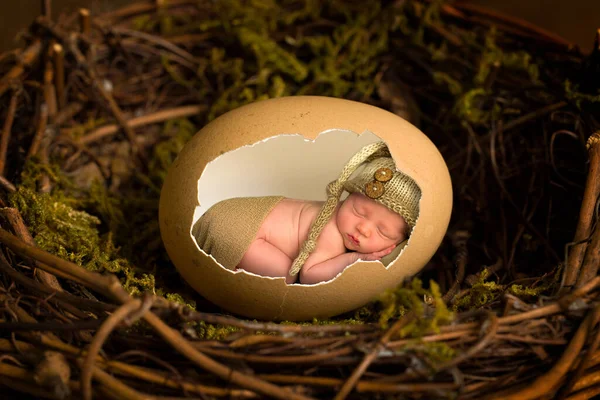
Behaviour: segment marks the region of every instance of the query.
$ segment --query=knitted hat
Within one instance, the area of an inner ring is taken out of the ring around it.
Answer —
[[[332,216],[344,189],[351,193],[361,193],[374,200],[384,205],[404,218],[412,231],[419,213],[419,201],[421,194],[420,188],[410,177],[396,170],[395,164],[387,147],[384,142],[377,142],[366,146],[356,153],[345,166],[337,180],[330,183],[327,188],[328,196],[311,227],[308,237],[303,244],[298,256],[294,261],[288,275],[294,276],[299,272],[309,255],[315,250],[317,240],[324,227]],[[364,166],[350,181],[349,179],[360,166]]]
[[[413,179],[395,169],[395,163],[391,157],[380,157],[372,160],[367,163],[357,176],[351,179],[344,184],[344,189],[351,193],[360,193],[384,205],[391,210],[402,216],[405,219],[411,230],[414,226],[419,213],[419,201],[421,194],[420,188],[416,184]]]

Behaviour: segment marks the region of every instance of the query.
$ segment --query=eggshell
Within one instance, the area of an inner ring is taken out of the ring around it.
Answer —
[[[362,306],[379,294],[418,272],[431,258],[441,243],[449,222],[452,205],[452,188],[447,166],[434,144],[418,129],[395,114],[363,103],[327,97],[299,96],[266,100],[247,105],[222,115],[201,129],[184,148],[170,169],[162,189],[159,207],[159,220],[162,237],[169,256],[185,280],[204,297],[232,313],[256,319],[297,321],[333,316]],[[191,233],[192,226],[210,205],[227,198],[272,195],[318,200],[325,200],[325,184],[337,178],[345,162],[361,147],[376,140],[383,140],[388,146],[398,169],[412,177],[421,189],[420,214],[408,243],[397,258],[386,267],[380,262],[357,262],[348,267],[332,280],[312,285],[295,284],[287,285],[283,278],[262,277],[242,270],[232,271],[224,268],[200,249]]]

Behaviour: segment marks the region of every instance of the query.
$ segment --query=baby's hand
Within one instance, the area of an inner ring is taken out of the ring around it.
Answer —
[[[396,245],[393,245],[383,250],[371,253],[358,253],[359,259],[366,261],[375,261],[389,254],[394,250],[395,246]]]

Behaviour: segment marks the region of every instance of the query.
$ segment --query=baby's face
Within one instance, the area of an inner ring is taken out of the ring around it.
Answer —
[[[337,227],[343,237],[346,248],[362,253],[371,253],[383,250],[391,246],[396,245],[405,240],[408,226],[403,217],[377,202],[359,193],[353,193],[341,205],[336,218]]]

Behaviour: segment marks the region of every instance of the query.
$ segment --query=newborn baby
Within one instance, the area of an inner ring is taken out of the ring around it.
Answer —
[[[329,280],[337,275],[347,266],[358,260],[375,261],[392,252],[395,247],[407,238],[409,227],[405,219],[385,206],[359,193],[354,193],[338,204],[331,218],[326,224],[318,239],[315,251],[310,254],[299,274],[300,283],[309,284]],[[275,277],[286,277],[286,283],[295,283],[298,276],[290,276],[289,271],[294,259],[298,256],[301,244],[308,238],[309,230],[316,218],[323,203],[289,199],[282,199],[267,216],[250,246],[237,267],[259,275]]]
[[[192,228],[192,233],[201,249],[212,256],[224,267],[231,270],[242,269],[259,275],[273,277],[285,277],[288,284],[297,282],[305,284],[312,284],[332,279],[347,266],[358,260],[375,261],[391,253],[398,244],[406,240],[415,225],[419,210],[420,190],[412,178],[398,171],[388,149],[382,141],[366,146],[353,156],[344,168],[339,178],[329,184],[327,200],[323,202],[286,199],[280,196],[237,198],[224,200],[214,205],[205,212]],[[346,200],[339,201],[344,190],[350,194]]]

